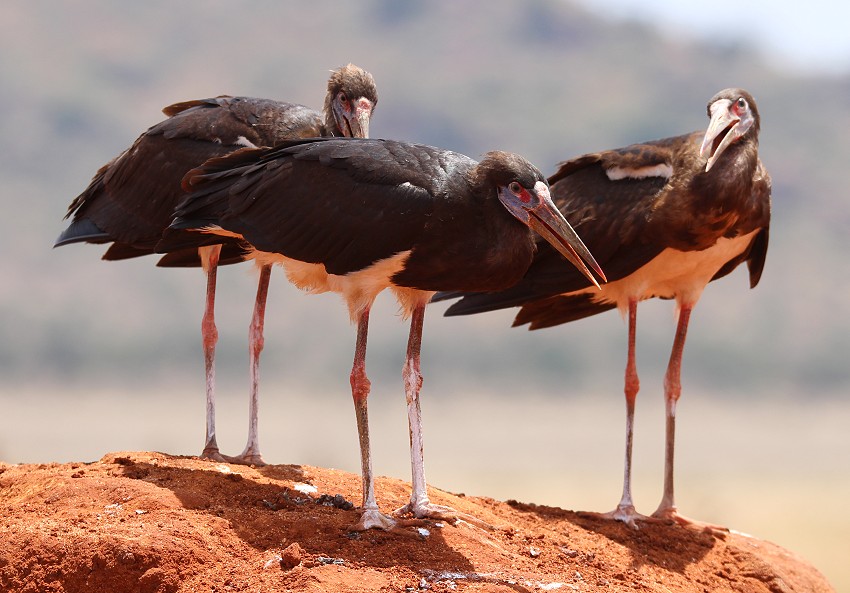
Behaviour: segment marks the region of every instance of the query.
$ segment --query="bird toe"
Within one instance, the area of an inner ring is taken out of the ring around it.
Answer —
[[[689,518],[679,513],[675,507],[670,508],[659,508],[650,518],[671,524],[675,524],[683,527],[705,532],[720,538],[724,538],[730,533],[730,529],[725,526],[709,523]]]
[[[429,519],[439,521],[444,521],[455,525],[460,522],[465,522],[490,531],[496,531],[496,527],[472,515],[458,511],[450,507],[428,503],[424,504],[417,504],[409,503],[392,512],[394,517],[401,517],[410,514],[419,519]]]
[[[250,466],[262,467],[267,465],[260,455],[256,455],[244,456],[240,455],[235,457],[230,458],[231,463]]]
[[[218,447],[213,447],[207,446],[202,452],[200,456],[203,459],[220,462],[230,462],[230,460],[220,453]]]
[[[581,516],[585,516],[609,520],[613,520],[618,521],[635,530],[639,530],[638,521],[657,521],[657,520],[637,512],[632,504],[620,504],[613,510],[605,513],[587,512],[583,512]]]
[[[395,519],[388,516],[375,509],[371,509],[363,512],[359,521],[355,524],[349,527],[349,531],[356,532],[368,531],[370,529],[379,529],[388,532],[409,537],[422,538],[421,531],[412,531],[405,528],[413,526],[420,527],[427,523],[420,519]]]

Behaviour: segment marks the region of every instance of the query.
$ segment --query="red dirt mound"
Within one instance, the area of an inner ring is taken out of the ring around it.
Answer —
[[[674,525],[648,524],[636,531],[621,524],[556,508],[430,491],[431,500],[473,515],[497,527],[491,531],[465,522],[409,529],[407,534],[381,532],[351,533],[347,528],[359,517],[348,501],[360,502],[359,478],[353,474],[309,466],[281,465],[254,468],[146,452],[113,453],[92,464],[0,465],[0,590],[9,592],[164,593],[168,592],[289,591],[298,592],[453,591],[514,593],[536,591],[814,593],[834,592],[821,574],[799,557],[771,543],[734,533],[719,536]],[[403,505],[409,493],[409,485],[386,477],[377,481],[378,502],[387,510]]]

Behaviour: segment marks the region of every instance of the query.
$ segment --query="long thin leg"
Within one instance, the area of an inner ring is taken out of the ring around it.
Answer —
[[[674,499],[674,462],[675,440],[675,424],[676,406],[681,394],[681,366],[683,351],[692,306],[681,306],[675,338],[664,382],[666,417],[666,435],[664,485],[662,501],[653,516],[661,518],[674,518],[678,515]]]
[[[455,521],[461,519],[489,529],[493,527],[477,518],[446,506],[431,504],[428,496],[424,465],[424,442],[423,438],[420,399],[419,395],[423,383],[420,367],[421,340],[424,321],[425,305],[415,306],[412,314],[406,359],[402,374],[405,387],[409,425],[412,478],[411,502],[393,512],[396,517],[411,512],[417,519],[427,518]]]
[[[249,350],[250,382],[249,405],[249,426],[248,439],[245,450],[232,461],[252,465],[266,465],[261,455],[258,439],[258,401],[259,367],[260,354],[264,346],[264,320],[271,270],[271,264],[260,267],[260,272],[254,310],[249,329]]]
[[[628,316],[628,350],[624,384],[624,389],[626,404],[626,440],[623,490],[621,499],[615,510],[602,514],[604,518],[619,520],[634,528],[637,528],[636,520],[644,520],[648,518],[636,512],[633,502],[631,488],[633,433],[635,404],[640,385],[636,364],[636,317],[638,301],[630,298]]]
[[[674,496],[674,472],[675,426],[676,406],[681,394],[681,372],[682,358],[689,320],[693,305],[682,305],[680,310],[675,339],[664,383],[666,407],[666,436],[664,486],[662,499],[657,510],[653,513],[653,517],[665,520],[671,520],[681,525],[697,527],[721,536],[728,532],[728,528],[690,519],[680,514],[676,508]]]
[[[369,308],[360,315],[357,325],[357,335],[354,362],[350,377],[360,445],[362,478],[362,503],[361,508],[362,514],[358,523],[351,528],[355,530],[366,530],[370,528],[378,528],[388,530],[394,530],[397,526],[397,522],[379,511],[376,501],[374,478],[372,469],[369,433],[367,401],[371,386],[365,370],[365,361],[368,331],[369,315]]]
[[[217,245],[210,248],[201,256],[205,263],[204,267],[207,275],[206,304],[201,326],[205,365],[206,387],[206,434],[205,445],[200,457],[221,461],[225,461],[224,457],[220,454],[216,440],[215,423],[215,349],[218,338],[218,334],[214,317],[214,309],[217,271],[221,247]]]
[[[622,497],[618,507],[629,515],[633,515],[635,510],[633,503],[631,488],[631,478],[635,403],[640,384],[636,366],[636,321],[637,299],[630,299],[629,304],[628,335],[628,347],[627,364],[625,373],[624,388],[627,414],[626,431],[626,447],[624,469],[624,483]],[[626,521],[631,523],[631,519]]]
[[[411,319],[410,331],[405,363],[402,374],[408,411],[412,481],[410,508],[416,517],[421,517],[416,511],[426,509],[430,504],[426,489],[426,483],[424,465],[424,443],[422,431],[421,409],[419,396],[423,380],[421,375],[420,364],[421,341],[425,307],[420,305],[414,309]]]

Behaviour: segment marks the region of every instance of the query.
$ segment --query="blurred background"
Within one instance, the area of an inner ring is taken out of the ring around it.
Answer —
[[[769,254],[762,282],[751,292],[744,268],[709,287],[693,315],[685,354],[677,447],[677,501],[683,513],[775,541],[815,563],[839,590],[850,590],[847,499],[850,494],[850,329],[847,242],[850,214],[845,178],[850,157],[850,43],[844,30],[850,8],[833,2],[740,2],[723,11],[658,0],[398,1],[280,3],[207,1],[123,3],[89,0],[71,3],[32,0],[5,4],[0,22],[0,122],[5,146],[0,164],[0,439],[0,461],[11,462],[92,461],[113,450],[156,450],[176,454],[199,454],[204,434],[203,364],[199,339],[205,277],[197,270],[156,269],[152,258],[102,263],[103,247],[82,244],[51,250],[67,206],[99,169],[163,116],[160,108],[177,101],[231,93],[322,106],[329,70],[351,61],[374,73],[380,98],[371,126],[371,135],[427,143],[476,156],[494,148],[522,153],[549,174],[560,161],[580,154],[705,128],[707,100],[722,87],[743,86],[756,97],[762,118],[761,155],[773,177],[773,216]],[[586,510],[609,511],[619,500],[622,476],[626,326],[616,312],[539,332],[511,329],[512,311],[446,320],[441,303],[426,314],[423,352],[425,437],[429,484],[446,490]],[[266,461],[329,466],[359,472],[357,439],[348,384],[355,334],[338,296],[303,296],[277,272],[272,279],[262,364],[260,439]],[[651,513],[660,501],[663,463],[663,377],[675,326],[673,304],[652,300],[638,309],[638,363],[642,387],[637,406],[634,488],[638,510]],[[373,313],[367,362],[373,387],[370,410],[376,473],[409,479],[407,425],[400,374],[408,330],[389,295],[381,295]],[[251,265],[222,268],[218,301],[218,440],[225,454],[241,452],[247,430],[247,331],[257,282]]]

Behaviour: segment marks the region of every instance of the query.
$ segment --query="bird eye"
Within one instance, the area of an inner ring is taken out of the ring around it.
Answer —
[[[514,181],[509,184],[509,188],[512,193],[518,196],[522,193],[522,189],[523,189],[520,183],[516,181]]]
[[[744,110],[747,108],[747,104],[746,100],[742,97],[741,97],[736,101],[736,106],[739,112]]]
[[[341,91],[340,93],[339,91],[338,97],[339,101],[343,103],[347,103],[348,102],[348,98],[345,92]]]

